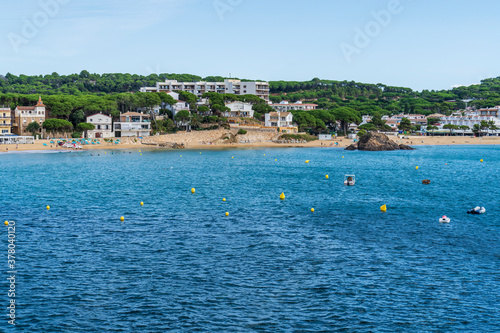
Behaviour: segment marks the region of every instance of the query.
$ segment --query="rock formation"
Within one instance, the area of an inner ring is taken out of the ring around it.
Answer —
[[[414,148],[402,144],[400,145],[390,139],[385,134],[373,132],[369,132],[361,137],[358,143],[348,146],[345,150],[355,150],[357,149],[367,151],[379,151],[402,150],[413,150]]]

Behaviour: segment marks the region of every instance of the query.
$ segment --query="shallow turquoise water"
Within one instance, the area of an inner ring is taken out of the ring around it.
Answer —
[[[496,331],[500,325],[500,213],[500,146],[419,147],[416,151],[380,152],[349,152],[337,149],[277,149],[210,151],[141,151],[111,152],[47,154],[0,154],[2,219],[16,221],[17,287],[17,330],[29,332],[191,332],[364,331],[396,332],[405,331]],[[345,173],[356,173],[357,186],[344,187],[343,178]],[[466,215],[467,210],[478,205],[485,206],[488,212],[480,216]],[[6,259],[7,240],[5,231],[0,245]],[[452,219],[450,224],[437,223],[444,213]],[[2,305],[8,303],[6,292],[0,291]],[[388,213],[380,213],[379,206],[387,203]],[[432,180],[431,186],[421,185],[422,178]],[[280,192],[286,193],[286,201],[279,200]],[[10,328],[2,321],[2,330]]]

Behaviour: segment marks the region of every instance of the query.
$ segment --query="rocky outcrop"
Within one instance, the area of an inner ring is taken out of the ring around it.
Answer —
[[[348,150],[353,150],[357,149],[367,151],[380,151],[403,150],[413,150],[414,148],[404,145],[400,145],[390,139],[385,134],[373,132],[369,132],[360,138],[358,143],[350,146],[345,149]]]
[[[413,148],[407,145],[401,144],[399,146],[400,150],[415,150],[415,148]]]

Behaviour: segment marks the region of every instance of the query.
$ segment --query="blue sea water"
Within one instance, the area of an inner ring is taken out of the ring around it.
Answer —
[[[329,148],[201,151],[108,151],[55,154],[0,154],[2,219],[16,222],[16,328],[7,323],[8,300],[7,227],[0,235],[0,256],[3,260],[0,300],[3,311],[0,331],[45,332],[241,332],[494,332],[500,329],[500,147],[496,146],[419,147],[416,151],[375,152],[351,152]],[[343,186],[344,174],[355,173],[357,182],[352,188]],[[487,209],[486,215],[466,215],[467,210],[479,205]],[[443,214],[451,218],[450,225],[437,222]],[[385,203],[389,210],[384,214],[378,208]],[[422,179],[431,179],[431,185],[422,185]],[[283,202],[278,197],[283,191],[287,197]]]

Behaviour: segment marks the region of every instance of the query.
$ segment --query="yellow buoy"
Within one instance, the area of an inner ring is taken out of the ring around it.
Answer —
[[[265,156],[265,154],[262,155]]]
[[[4,222],[5,225],[9,225],[9,222],[7,221]]]
[[[194,194],[195,192],[195,188],[192,188],[191,190],[191,194],[192,192]]]
[[[107,154],[107,152],[104,153]]]
[[[280,196],[280,199],[283,200],[285,199],[285,194],[282,192]]]
[[[274,160],[277,161],[277,159]]]
[[[179,156],[182,157],[182,155]]]
[[[140,155],[142,156],[142,152]]]
[[[481,159],[480,162],[483,162],[483,159]]]
[[[145,204],[142,202],[139,204],[142,206]]]
[[[341,157],[344,158],[344,156]]]
[[[223,198],[223,202],[227,201],[225,200],[227,199]]]
[[[417,170],[420,168],[417,166],[414,168]]]
[[[46,207],[47,210],[50,210],[50,206],[48,204]]]
[[[232,156],[232,159],[234,159],[234,156]]]
[[[387,211],[387,207],[385,204],[381,206],[380,209],[382,212],[386,212]]]
[[[311,212],[314,212],[316,210],[313,208],[311,208]]]
[[[139,153],[141,153],[141,150],[139,150]]]
[[[201,152],[200,153],[201,155]]]
[[[329,179],[329,175],[326,175],[325,178],[328,179]]]
[[[124,220],[124,217],[122,216],[121,215],[120,219],[123,223]]]
[[[306,164],[310,162],[311,161],[307,160],[305,162]]]
[[[229,216],[229,212],[226,212],[225,215],[226,217]]]

